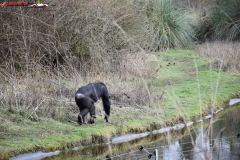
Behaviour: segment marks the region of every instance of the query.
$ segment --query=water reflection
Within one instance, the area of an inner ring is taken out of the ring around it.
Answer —
[[[8,160],[40,160],[46,157],[50,157],[56,155],[57,155],[61,152],[59,151],[45,153],[41,151],[37,151],[39,152],[31,153],[23,154],[18,156],[12,157]]]
[[[179,141],[176,141],[172,143],[167,147],[163,150],[163,159],[165,159],[172,160],[170,159],[181,160],[182,158],[181,149],[181,145],[180,147]]]
[[[237,138],[237,133],[240,132],[240,117],[237,115],[240,115],[240,108],[229,109],[230,110],[224,114],[204,122],[203,128],[200,127],[200,123],[196,124],[190,132],[186,129],[177,133],[187,135],[175,140],[173,134],[170,130],[167,134],[160,134],[163,135],[159,140],[159,141],[149,145],[145,145],[145,147],[149,152],[153,153],[154,149],[158,149],[159,159],[164,160],[180,160],[184,159],[195,160],[240,160],[240,138]],[[136,150],[134,158],[130,157],[131,156],[119,158],[117,159],[147,159],[147,154],[142,152],[137,151],[138,147],[133,147],[132,150]],[[165,138],[171,135],[171,138]],[[125,154],[122,152],[119,156]],[[162,139],[163,136],[165,139]]]
[[[231,157],[231,148],[230,144],[231,145],[228,140],[224,139],[216,139],[215,142],[215,146],[213,152],[213,157],[216,157],[218,159],[229,159],[227,158]]]
[[[202,128],[199,128],[197,134],[194,146],[194,159],[196,160],[200,160],[211,159],[211,157],[210,142],[209,137],[207,133],[207,130]]]

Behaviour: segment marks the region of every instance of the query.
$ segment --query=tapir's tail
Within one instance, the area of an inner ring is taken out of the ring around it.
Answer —
[[[82,93],[78,93],[75,95],[76,99],[81,99],[85,97]]]

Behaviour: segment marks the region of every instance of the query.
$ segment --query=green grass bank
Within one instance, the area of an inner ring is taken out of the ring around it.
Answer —
[[[176,123],[186,122],[190,120],[195,120],[200,118],[200,114],[206,115],[217,108],[224,107],[231,98],[236,97],[240,94],[240,75],[235,74],[223,71],[220,65],[217,67],[212,67],[205,61],[196,56],[193,51],[187,50],[169,50],[171,51],[155,53],[156,60],[146,62],[147,65],[159,66],[156,72],[152,77],[143,77],[132,75],[131,80],[127,84],[135,83],[135,81],[141,81],[145,87],[149,101],[145,106],[134,105],[134,106],[113,103],[111,111],[111,124],[104,122],[102,115],[101,108],[97,108],[97,118],[95,124],[79,125],[75,123],[71,122],[64,118],[56,120],[51,118],[45,118],[31,119],[23,113],[16,112],[3,109],[0,110],[0,159],[4,159],[18,154],[41,150],[46,151],[67,150],[77,146],[88,146],[88,145],[105,143],[109,142],[112,137],[119,134],[132,133],[137,133],[159,129],[163,126],[172,125]]]

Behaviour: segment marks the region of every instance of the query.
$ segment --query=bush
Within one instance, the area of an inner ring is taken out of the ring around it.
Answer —
[[[238,0],[232,0],[228,1],[224,0],[216,0],[212,5],[210,14],[205,17],[201,19],[201,23],[199,25],[197,36],[200,40],[217,40],[223,41],[221,40],[228,41],[238,41],[240,36],[240,1]]]
[[[86,74],[99,74],[100,71],[107,72],[118,71],[121,59],[129,50],[134,51],[138,50],[140,45],[145,39],[145,35],[142,34],[143,30],[143,23],[141,14],[137,13],[132,2],[127,0],[115,0],[109,1],[105,0],[93,1],[76,0],[72,1],[67,1],[59,0],[58,2],[54,1],[49,3],[51,8],[32,10],[25,7],[12,8],[8,7],[4,7],[0,19],[0,24],[4,25],[0,33],[0,40],[1,44],[0,53],[5,56],[0,57],[0,65],[9,72],[15,72],[21,74],[35,74],[37,68],[56,75],[63,74],[68,77],[71,72],[77,71],[86,77]]]
[[[157,48],[154,49],[159,50],[169,48],[177,48],[188,47],[192,45],[195,32],[194,33],[193,26],[194,22],[192,18],[184,13],[183,10],[177,8],[171,0],[150,0],[146,5],[145,13],[147,17],[147,22],[148,26],[147,30],[151,35],[150,43]]]
[[[238,0],[227,0],[229,1],[223,0],[217,0],[216,3],[217,4],[213,6],[213,13],[212,18],[214,29],[214,34],[215,32],[214,38],[220,40],[226,40],[230,41],[235,40],[239,40],[240,34],[240,1]]]

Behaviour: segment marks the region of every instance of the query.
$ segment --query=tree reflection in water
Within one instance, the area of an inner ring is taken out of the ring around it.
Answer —
[[[194,159],[196,160],[200,160],[211,159],[211,155],[210,142],[209,137],[206,130],[207,129],[199,128],[197,133],[194,147]]]

